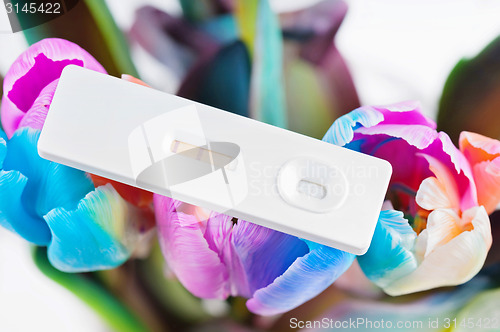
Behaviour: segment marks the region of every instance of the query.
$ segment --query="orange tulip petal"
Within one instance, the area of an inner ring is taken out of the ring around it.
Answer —
[[[478,195],[478,200],[479,204],[484,206],[488,214],[492,213],[500,201],[500,141],[483,136],[479,134],[468,132],[462,132],[460,136],[460,149],[464,154],[471,165],[473,170],[473,175],[476,183]]]

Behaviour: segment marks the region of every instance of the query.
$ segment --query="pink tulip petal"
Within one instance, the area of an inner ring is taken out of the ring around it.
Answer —
[[[4,81],[4,94],[2,102],[2,123],[6,133],[9,138],[18,127],[22,118],[33,106],[35,102],[44,88],[59,77],[64,67],[71,64],[82,66],[94,70],[105,73],[104,68],[88,53],[76,44],[62,39],[52,38],[46,39],[34,44],[18,57],[12,65],[6,75]]]
[[[226,269],[217,252],[211,249],[204,236],[206,222],[197,220],[195,216],[177,211],[182,203],[160,195],[155,195],[154,199],[158,230],[160,235],[160,242],[164,256],[168,264],[182,283],[190,292],[199,297],[225,299],[228,295]]]
[[[443,172],[452,170],[453,179],[460,201],[460,208],[465,210],[477,205],[477,192],[470,165],[464,156],[453,144],[447,135],[442,132],[438,133],[432,128],[421,125],[408,125],[386,124],[382,122],[370,128],[362,127],[355,130],[354,139],[362,141],[361,151],[389,161],[395,166],[391,183],[402,183],[415,190],[419,187],[422,181],[429,176],[428,164],[416,161],[426,154],[443,164],[439,169]]]
[[[383,114],[385,120],[380,124],[397,124],[422,125],[427,126],[433,129],[436,129],[436,123],[432,120],[421,113],[421,106],[419,102],[415,101],[407,101],[385,106],[373,106],[373,108],[377,110]]]
[[[421,150],[429,146],[438,136],[437,132],[428,126],[418,125],[383,124],[383,122],[375,126],[368,128],[362,127],[357,129],[355,132],[366,135],[386,135],[403,139],[411,145],[416,147]]]
[[[204,235],[204,238],[210,249],[217,254],[225,268],[224,275],[226,282],[224,286],[224,296],[237,295],[238,293],[236,289],[232,287],[234,281],[234,275],[237,275],[240,283],[240,288],[247,289],[241,265],[237,256],[233,254],[231,246],[233,222],[232,221],[232,217],[222,214],[211,212],[208,218]]]
[[[449,164],[449,169],[455,169],[456,173],[454,173],[455,180],[458,188],[458,194],[460,198],[460,210],[465,211],[478,205],[477,196],[477,191],[470,164],[465,157],[452,142],[448,135],[443,132],[439,132],[439,137],[438,144],[435,144],[425,151],[423,152],[433,155],[442,162]],[[450,159],[442,157],[444,151],[449,158]]]
[[[60,79],[56,79],[43,88],[30,109],[24,115],[19,124],[19,127],[32,127],[30,128],[41,130],[45,121],[48,111],[54,95],[55,90]]]

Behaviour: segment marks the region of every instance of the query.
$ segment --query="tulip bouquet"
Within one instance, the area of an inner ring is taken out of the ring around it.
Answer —
[[[37,154],[37,142],[64,66],[73,64],[106,74],[106,69],[88,52],[72,41],[49,37],[33,43],[11,66],[4,79],[1,108],[0,153],[0,224],[32,244],[35,263],[45,274],[73,292],[92,307],[117,331],[153,331],[187,329],[206,325],[218,330],[264,329],[284,330],[288,317],[348,319],[369,311],[372,317],[425,319],[432,310],[436,316],[479,317],[478,302],[488,311],[497,304],[498,266],[494,251],[498,233],[496,208],[500,201],[500,141],[472,132],[460,131],[457,147],[445,132],[436,130],[436,122],[422,114],[419,102],[406,101],[384,106],[360,106],[350,74],[333,41],[347,9],[343,1],[327,1],[303,10],[276,17],[266,1],[181,1],[183,17],[176,17],[149,6],[139,10],[129,35],[131,42],[143,48],[175,74],[179,81],[178,95],[319,138],[327,142],[390,161],[394,173],[369,251],[362,257],[253,224],[251,220],[243,220],[132,187],[42,159]],[[121,78],[142,85],[135,70],[127,70]],[[482,301],[474,300],[480,293]]]

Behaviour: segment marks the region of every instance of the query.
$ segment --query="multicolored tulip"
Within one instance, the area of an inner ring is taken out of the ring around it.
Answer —
[[[471,279],[482,267],[492,242],[489,214],[499,201],[499,188],[489,184],[491,180],[498,181],[497,160],[500,142],[464,132],[460,152],[445,133],[436,131],[435,123],[420,113],[419,105],[413,101],[389,106],[368,106],[357,109],[335,121],[323,140],[388,160],[393,166],[394,171],[387,196],[389,205],[402,212],[393,214],[389,221],[381,219],[377,225],[371,247],[365,255],[358,257],[359,264],[368,277],[390,295],[400,295],[442,286],[458,285]]]
[[[334,119],[359,106],[357,94],[348,69],[334,43],[334,38],[347,10],[345,3],[337,0],[327,0],[306,9],[277,16],[272,11],[267,1],[205,1],[193,4],[187,1],[182,1],[183,17],[176,17],[149,6],[138,9],[131,31],[132,38],[173,73],[179,83],[178,95],[235,113],[318,138],[322,136]]]
[[[8,137],[12,137],[15,131],[21,127],[30,127],[36,129],[41,129],[54,94],[59,78],[64,67],[71,64],[88,68],[99,72],[106,73],[105,69],[88,53],[77,45],[62,39],[53,38],[43,40],[32,45],[27,51],[20,55],[12,65],[4,79],[4,83],[1,113],[1,119],[3,127]]]
[[[292,309],[314,297],[329,286],[351,265],[355,256],[345,252],[298,238],[225,215],[212,212],[156,194],[154,199],[160,243],[168,265],[186,288],[195,295],[204,298],[224,299],[231,295],[251,298],[246,304],[250,311],[263,315],[278,314]]]
[[[92,56],[75,44],[61,39],[45,39],[28,48],[13,64],[5,77],[3,101],[1,107],[2,124],[8,135],[0,134],[0,163],[2,167],[0,174],[0,224],[31,242],[48,247],[48,257],[52,264],[60,270],[73,272],[112,268],[124,262],[136,249],[147,231],[153,227],[152,208],[145,206],[143,196],[134,189],[121,187],[116,189],[110,184],[96,187],[88,174],[56,163],[50,162],[39,157],[37,150],[38,139],[62,70],[66,65],[75,64],[105,73],[104,69]]]

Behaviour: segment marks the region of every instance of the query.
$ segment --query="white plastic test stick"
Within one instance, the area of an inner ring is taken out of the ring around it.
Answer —
[[[369,247],[391,175],[391,165],[386,161],[208,106],[76,66],[68,66],[63,71],[39,140],[38,149],[40,156],[49,160],[239,218],[270,228],[356,254],[363,254]]]

